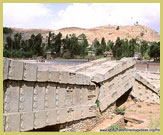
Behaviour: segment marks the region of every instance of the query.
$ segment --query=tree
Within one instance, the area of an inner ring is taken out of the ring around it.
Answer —
[[[101,45],[103,49],[103,53],[105,51],[106,47],[106,42],[104,36],[101,41]]]
[[[94,47],[97,48],[100,44],[97,38],[95,38],[93,42]]]
[[[152,42],[150,47],[149,48],[149,53],[148,53],[151,58],[154,58],[154,61],[160,60],[160,42]]]
[[[12,34],[13,32],[11,28],[3,27],[3,34],[9,35],[7,34]]]
[[[115,44],[112,50],[113,56],[117,59],[121,59],[122,57],[122,46],[123,42],[124,41],[120,40],[119,36],[116,40]]]
[[[40,33],[34,37],[31,38],[34,38],[34,49],[33,47],[34,51],[34,54],[38,56],[43,56],[44,52],[43,53],[42,39],[42,35]]]
[[[12,40],[11,36],[9,36],[6,38],[6,42],[7,42],[4,47],[4,49],[8,49],[6,50],[12,49],[13,44],[13,40]]]
[[[136,43],[137,45],[136,40],[135,38],[131,38],[133,39],[129,40],[128,49],[128,55],[126,56],[131,57],[133,57],[135,53],[136,49],[135,50],[136,46]]]
[[[96,55],[98,56],[103,54],[103,45],[102,47],[101,45],[97,47],[96,50]]]
[[[106,51],[110,51],[111,50],[112,51],[114,44],[114,42],[110,40],[109,40],[106,47]]]
[[[141,42],[140,50],[142,57],[144,57],[144,55],[148,48],[148,42],[144,40],[142,41]]]
[[[21,33],[16,33],[14,36],[14,44],[13,48],[16,49],[20,49],[20,45],[21,43],[22,37]]]
[[[81,49],[80,54],[84,57],[86,55],[88,44],[88,42],[85,34],[81,34],[80,37],[82,37],[82,41],[83,42],[79,43],[80,47],[80,51]]]
[[[55,48],[51,50],[53,50],[53,53],[54,51],[59,54],[60,54],[61,45],[62,43],[62,38],[61,40],[62,36],[62,35],[59,31],[59,33],[53,37],[54,43],[52,44],[52,48]]]

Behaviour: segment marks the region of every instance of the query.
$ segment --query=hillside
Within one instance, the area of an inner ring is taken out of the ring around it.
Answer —
[[[74,27],[64,28],[58,30],[42,29],[26,29],[16,28],[12,28],[13,32],[13,35],[18,32],[21,32],[24,39],[26,39],[30,38],[31,34],[36,34],[41,33],[44,38],[43,42],[44,41],[45,41],[47,35],[48,37],[48,32],[51,31],[55,33],[57,33],[61,32],[64,38],[67,34],[76,34],[77,36],[83,33],[87,36],[87,38],[91,43],[96,37],[100,42],[102,37],[104,37],[106,41],[110,40],[115,41],[119,36],[121,39],[125,39],[125,38],[129,39],[134,38],[143,39],[149,41],[160,41],[160,35],[156,32],[150,28],[146,26],[139,25],[135,26],[119,26],[119,30],[116,30],[117,26],[111,26],[110,25],[106,26],[96,27],[88,29]],[[6,37],[5,35],[4,37]]]
[[[99,40],[101,40],[102,37],[104,37],[106,41],[111,40],[115,41],[119,36],[121,39],[125,39],[125,38],[129,39],[134,38],[143,39],[149,41],[160,41],[160,35],[156,32],[150,28],[145,26],[139,25],[135,26],[120,26],[118,31],[117,29],[116,31],[117,26],[105,26],[97,27],[89,29],[75,28],[76,27],[70,28],[64,28],[54,31],[52,31],[56,33],[61,32],[65,37],[67,34],[71,34],[75,33],[77,36],[83,33],[87,36],[87,38],[91,43],[96,37]]]

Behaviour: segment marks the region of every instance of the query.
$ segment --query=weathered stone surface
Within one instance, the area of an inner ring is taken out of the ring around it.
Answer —
[[[45,127],[46,125],[47,111],[35,111],[34,114],[34,127],[35,129]]]
[[[93,105],[89,105],[89,112],[88,116],[91,117],[96,116],[96,108],[97,108],[96,104],[91,104]]]
[[[12,113],[10,114],[5,114],[6,119],[5,120],[5,132],[16,132],[20,131],[20,114],[18,113]]]
[[[60,70],[58,69],[54,69],[56,68],[49,67],[49,80],[47,81],[52,82],[59,82],[60,72]]]
[[[135,75],[136,80],[140,81],[141,82],[155,92],[159,94],[160,92],[160,75],[158,74],[153,74],[149,72],[136,72]]]
[[[34,125],[34,116],[33,112],[22,112],[20,115],[20,131],[25,131],[32,130],[34,127],[33,123]]]
[[[8,74],[9,70],[8,72],[10,63],[11,60],[7,58],[3,57],[3,80],[7,80],[8,78]]]
[[[81,107],[78,106],[74,108],[74,120],[78,120],[81,119]]]
[[[81,106],[81,119],[85,119],[85,118],[89,117],[89,106],[87,105],[83,106]]]
[[[24,71],[23,80],[28,81],[36,81],[37,73],[37,64],[33,63],[24,63]]]
[[[94,86],[88,86],[88,97],[87,101],[88,99],[87,103],[90,104],[92,104],[96,102],[98,95],[98,93],[97,88],[96,90]]]
[[[11,59],[9,66],[8,78],[12,80],[22,80],[23,76],[23,67],[24,69],[23,62],[22,61],[12,60]]]
[[[111,105],[111,103],[115,102],[118,98],[130,89],[133,85],[135,79],[133,78],[135,77],[132,77],[130,78],[126,81],[122,83],[122,84],[115,88],[111,90],[108,91],[110,91],[108,95],[103,98],[99,99],[100,103],[100,110],[103,111],[110,105]]]
[[[40,82],[45,82],[49,80],[49,74],[48,67],[46,66],[40,65],[38,66],[37,77],[37,81]]]
[[[56,107],[63,108],[65,107],[66,103],[65,104],[66,98],[66,85],[58,85],[56,91]]]
[[[137,99],[135,100],[142,101],[149,103],[156,103],[160,104],[160,99],[159,95],[148,87],[142,83],[138,81],[135,81],[133,88],[132,92],[131,90],[131,95]]]
[[[68,108],[69,107],[73,106],[73,100],[74,86],[72,85],[68,86],[67,85],[66,92],[65,104]]]
[[[65,108],[61,108],[57,110],[57,123],[65,123],[67,118],[67,109]]]
[[[57,124],[57,110],[55,109],[48,109],[46,115],[46,125],[53,125]]]
[[[81,88],[83,87],[80,86],[75,86],[74,90],[73,99],[73,105],[78,106],[81,104],[81,99],[82,93],[81,95],[82,91]]]
[[[53,83],[49,83],[48,82],[47,87],[45,90],[45,108],[48,109],[54,109],[56,106],[56,89],[57,85]]]
[[[45,85],[47,84],[43,83],[37,83],[35,86],[34,90],[33,101],[33,110],[44,110],[45,106],[45,97],[46,87],[45,89],[46,86]]]
[[[17,82],[12,81],[8,81],[7,84],[7,88],[4,95],[4,113],[18,112],[19,98],[19,83]]]
[[[67,117],[66,121],[69,122],[74,120],[74,117],[75,111],[73,107],[68,107],[67,110]]]
[[[69,83],[69,72],[68,71],[64,71],[64,70],[60,72],[59,82],[62,83],[66,84]]]
[[[32,112],[33,99],[33,95],[34,89],[33,91],[34,87],[34,83],[28,82],[23,82],[21,85],[20,89],[20,93],[19,96],[20,94],[19,103],[19,111],[22,112]]]

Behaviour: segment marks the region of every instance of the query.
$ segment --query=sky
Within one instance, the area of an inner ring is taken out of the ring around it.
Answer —
[[[3,3],[3,27],[30,28],[35,28],[54,29],[56,30],[61,28],[70,27],[90,28],[94,27],[108,25],[118,25],[122,26],[129,25],[134,25],[137,21],[138,24],[147,26],[160,33],[160,3]]]

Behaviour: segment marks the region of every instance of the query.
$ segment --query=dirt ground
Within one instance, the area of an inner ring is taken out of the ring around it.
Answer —
[[[123,126],[124,129],[160,129],[160,105],[158,104],[153,104],[142,102],[135,102],[131,100],[118,107],[121,108],[126,107],[125,114],[123,115],[116,115],[116,113],[112,119],[107,119],[105,120],[94,128],[93,127],[92,131],[99,131],[103,129],[109,129],[112,125],[117,126]]]

